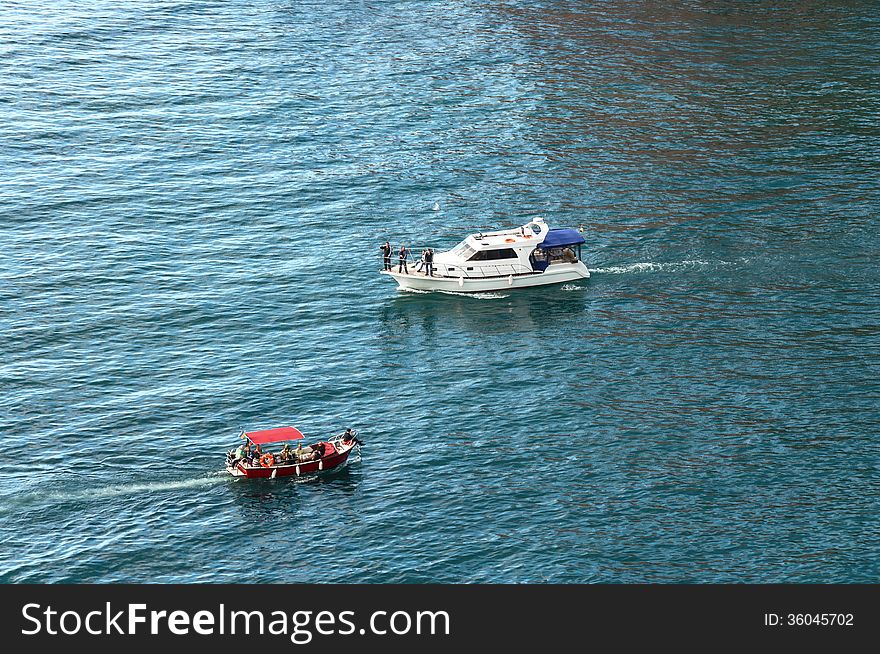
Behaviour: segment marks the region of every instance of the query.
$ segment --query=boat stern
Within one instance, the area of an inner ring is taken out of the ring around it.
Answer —
[[[243,477],[247,476],[246,472],[237,464],[227,465],[225,471],[234,477]]]

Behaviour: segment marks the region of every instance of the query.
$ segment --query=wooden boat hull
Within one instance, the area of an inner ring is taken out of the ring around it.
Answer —
[[[268,466],[248,466],[239,461],[232,466],[227,466],[227,471],[234,476],[240,477],[269,479],[293,476],[300,476],[330,470],[338,467],[345,463],[355,445],[339,447],[334,453],[328,455],[317,461]]]

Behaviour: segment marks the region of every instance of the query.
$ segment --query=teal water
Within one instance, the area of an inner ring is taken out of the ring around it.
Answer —
[[[0,7],[0,417],[6,453],[0,488],[0,582],[302,581],[393,582],[876,582],[880,576],[878,504],[880,209],[880,15],[874,2],[735,3],[413,2],[5,2]],[[527,291],[466,296],[399,293],[378,271],[380,242],[447,248],[471,231],[518,225],[539,214],[555,226],[584,226],[590,281]],[[240,425],[253,429],[293,423],[313,438],[352,425],[366,442],[361,460],[315,481],[240,482],[219,472]]]

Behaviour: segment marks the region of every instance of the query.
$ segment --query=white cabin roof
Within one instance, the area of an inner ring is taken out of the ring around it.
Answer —
[[[549,228],[542,218],[538,218],[520,227],[492,232],[485,232],[469,235],[465,240],[470,247],[477,251],[505,248],[535,247],[542,242]]]
[[[436,253],[435,260],[439,263],[453,264],[469,261],[475,252],[491,250],[512,249],[517,252],[517,258],[524,259],[543,241],[550,230],[542,218],[537,218],[520,227],[492,232],[483,232],[467,236],[464,240],[450,250],[443,252]]]

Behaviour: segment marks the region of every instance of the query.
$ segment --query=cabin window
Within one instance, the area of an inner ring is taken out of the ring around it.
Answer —
[[[553,248],[548,251],[544,251],[544,257],[552,263],[562,262],[567,263],[575,263],[579,260],[578,256],[570,246]],[[536,256],[539,250],[536,250]]]
[[[478,251],[470,257],[469,261],[488,261],[506,259],[515,259],[517,256],[514,250],[510,248],[503,248],[505,249],[484,250]]]
[[[468,245],[466,241],[463,241],[453,248],[452,251],[456,256],[466,260],[476,251]]]

